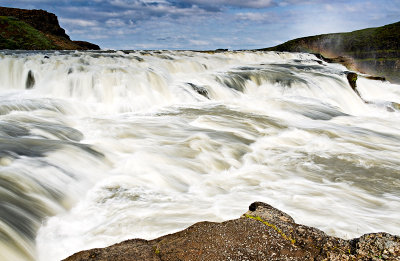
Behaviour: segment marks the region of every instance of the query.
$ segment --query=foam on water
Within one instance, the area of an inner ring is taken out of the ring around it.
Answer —
[[[176,231],[202,220],[220,221],[240,216],[252,201],[264,201],[292,215],[297,222],[317,227],[332,235],[351,238],[365,233],[383,231],[399,235],[400,183],[400,114],[392,103],[400,103],[400,86],[359,77],[358,88],[363,100],[348,86],[343,66],[324,63],[312,55],[268,52],[234,52],[213,54],[190,52],[155,52],[107,53],[37,53],[2,54],[0,62],[0,167],[1,199],[0,233],[5,240],[0,242],[0,256],[2,260],[58,260],[83,249],[101,247],[131,238],[152,238]]]

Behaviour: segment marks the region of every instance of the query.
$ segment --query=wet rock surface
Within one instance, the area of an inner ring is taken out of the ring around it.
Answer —
[[[356,81],[357,83],[358,75],[356,73],[352,72],[347,72],[346,75],[348,81],[353,90],[356,90],[357,86],[357,85]]]
[[[79,252],[65,259],[66,261],[85,260],[339,260],[400,260],[400,237],[384,233],[367,234],[355,239],[347,240],[329,236],[320,230],[310,227],[298,224],[287,214],[267,204],[260,202],[255,202],[249,206],[249,211],[237,219],[226,221],[221,223],[209,222],[199,222],[179,232],[148,241],[140,239],[129,240],[104,248],[93,249]]]

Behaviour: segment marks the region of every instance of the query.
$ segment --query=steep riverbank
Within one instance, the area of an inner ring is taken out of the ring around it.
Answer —
[[[374,75],[381,76],[394,83],[400,83],[400,22],[396,23],[374,28],[369,28],[346,33],[342,33],[326,34],[295,39],[274,47],[262,49],[262,50],[318,53],[329,58],[335,58],[334,61],[342,63],[350,69]]]

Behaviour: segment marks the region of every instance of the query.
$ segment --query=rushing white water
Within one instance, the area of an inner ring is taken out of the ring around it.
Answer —
[[[342,66],[323,62],[312,55],[268,52],[231,52],[211,54],[194,52],[153,51],[125,53],[0,53],[0,260],[59,260],[80,250],[108,245],[130,238],[152,238],[179,230],[201,220],[219,221],[239,217],[252,201],[264,201],[292,215],[297,222],[317,227],[332,235],[349,238],[370,232],[384,231],[400,235],[400,114],[394,103],[400,103],[400,86],[361,78],[357,81],[362,100],[349,86]]]

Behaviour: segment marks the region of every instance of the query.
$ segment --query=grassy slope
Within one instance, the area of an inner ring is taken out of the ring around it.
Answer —
[[[31,50],[58,49],[46,35],[24,22],[16,19],[12,17],[0,16],[0,49],[24,49]]]
[[[295,39],[274,47],[266,49],[281,51],[290,49],[291,50],[299,49],[300,50],[313,50],[316,48],[329,49],[335,52],[341,52],[358,55],[363,55],[363,53],[374,52],[379,51],[384,53],[387,52],[400,51],[400,22],[376,28],[371,28],[345,33],[326,34],[301,38]]]
[[[370,28],[347,33],[343,33],[327,34],[308,37],[295,39],[274,47],[263,49],[264,50],[283,51],[304,52],[319,53],[327,57],[347,56],[353,59],[355,69],[372,74],[381,75],[386,77],[394,82],[400,82],[400,22],[376,28]]]

